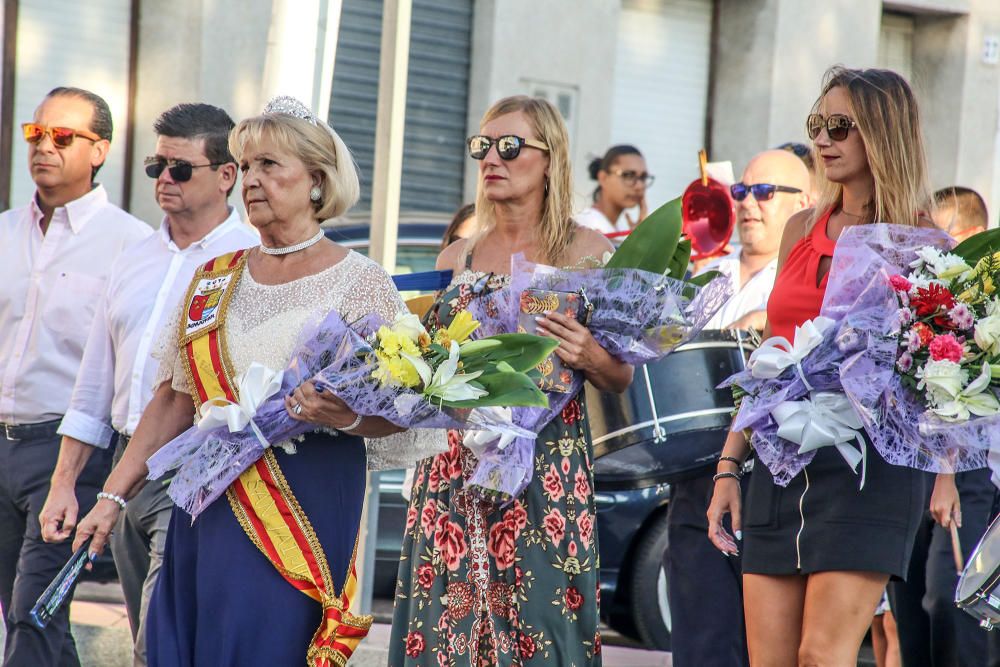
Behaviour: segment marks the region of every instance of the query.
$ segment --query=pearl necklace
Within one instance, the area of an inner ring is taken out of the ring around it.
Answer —
[[[324,233],[321,228],[315,235],[309,239],[293,245],[282,247],[272,248],[261,243],[260,250],[264,253],[270,255],[284,255],[303,250],[317,243],[324,238]]]

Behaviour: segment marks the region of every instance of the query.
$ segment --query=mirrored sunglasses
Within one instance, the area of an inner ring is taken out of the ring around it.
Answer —
[[[791,187],[764,183],[749,185],[739,182],[730,186],[730,190],[732,197],[735,201],[743,201],[751,193],[757,202],[767,201],[773,198],[774,194],[778,192],[791,193],[798,193],[802,192],[800,189]]]
[[[29,143],[34,144],[41,142],[46,135],[50,135],[53,145],[60,149],[69,147],[77,136],[95,142],[101,139],[98,135],[87,131],[63,127],[50,127],[35,123],[22,123],[23,138]]]
[[[825,128],[830,139],[834,141],[842,141],[846,139],[851,129],[856,127],[856,122],[852,120],[847,116],[843,114],[832,114],[825,118],[820,114],[810,114],[807,118],[806,127],[808,136],[813,140],[817,138],[822,130]]]
[[[549,147],[544,143],[533,139],[527,139],[514,135],[504,135],[494,139],[484,135],[474,135],[467,139],[470,158],[483,161],[492,146],[496,144],[498,156],[504,160],[514,160],[519,154],[523,146],[535,148],[539,150],[548,151]]]

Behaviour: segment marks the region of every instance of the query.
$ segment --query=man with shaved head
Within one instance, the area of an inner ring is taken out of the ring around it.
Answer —
[[[668,547],[664,557],[672,622],[672,663],[678,667],[732,667],[748,664],[742,608],[741,567],[738,557],[727,557],[713,546],[707,536],[707,512],[713,489],[714,461],[700,476],[672,484],[668,517]],[[763,329],[766,319],[766,304],[776,277],[778,252],[785,224],[789,216],[811,205],[810,174],[802,159],[787,150],[769,150],[756,155],[745,168],[741,181],[730,187],[735,202],[740,249],[704,268],[719,271],[732,282],[733,295],[709,322],[706,328]]]

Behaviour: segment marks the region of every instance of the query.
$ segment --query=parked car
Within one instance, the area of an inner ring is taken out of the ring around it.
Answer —
[[[728,333],[706,334],[656,364],[637,370],[634,384],[622,395],[603,394],[587,386],[587,405],[595,450],[595,485],[601,565],[602,619],[616,630],[658,649],[669,649],[671,621],[667,598],[668,582],[662,564],[667,545],[666,512],[670,495],[669,481],[704,470],[718,455],[728,427],[732,398],[714,387],[743,362],[743,339]],[[393,597],[407,506],[402,496],[403,470],[381,472],[374,592],[378,598]],[[398,230],[397,273],[433,270],[446,219],[403,219]],[[367,254],[369,226],[349,223],[328,228],[327,237],[358,251]]]

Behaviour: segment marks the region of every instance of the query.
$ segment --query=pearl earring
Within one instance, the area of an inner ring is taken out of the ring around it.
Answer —
[[[320,202],[322,195],[322,190],[318,186],[314,186],[310,191],[310,200],[315,203]]]

